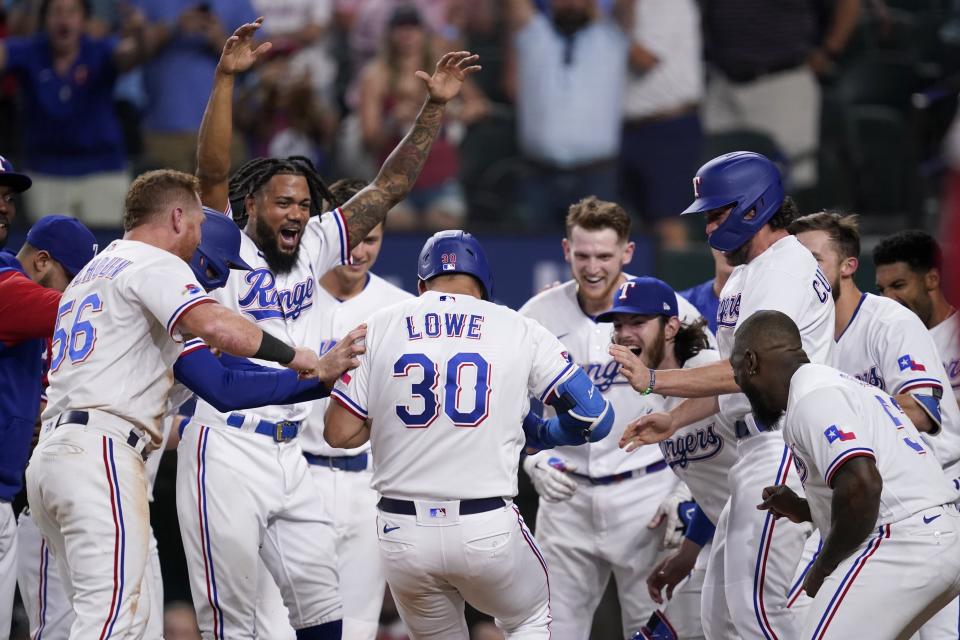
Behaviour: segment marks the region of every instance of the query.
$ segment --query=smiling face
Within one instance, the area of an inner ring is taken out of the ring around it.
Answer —
[[[12,187],[0,185],[0,247],[5,246],[7,239],[10,225],[16,214],[15,195],[17,193]]]
[[[365,279],[369,271],[376,261],[382,246],[383,238],[383,224],[381,223],[374,228],[351,252],[351,264],[337,267],[335,269],[340,277],[347,282],[356,283]]]
[[[272,177],[259,191],[256,195],[247,199],[247,211],[250,213],[246,231],[255,241],[273,272],[279,274],[287,273],[294,267],[298,256],[303,232],[310,215],[311,198],[306,178],[301,175],[278,174]]]
[[[579,226],[573,226],[570,230],[569,237],[563,240],[564,258],[570,265],[573,276],[578,284],[578,294],[584,302],[601,305],[608,307],[615,289],[620,283],[623,267],[631,261],[634,248],[634,243],[621,240],[614,229],[610,228],[587,230]]]
[[[625,314],[615,314],[613,321],[614,330],[613,335],[614,344],[630,347],[631,351],[640,358],[646,367],[656,370],[662,362],[666,345],[666,320],[664,316]]]

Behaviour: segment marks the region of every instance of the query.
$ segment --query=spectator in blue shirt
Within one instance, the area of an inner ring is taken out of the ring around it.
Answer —
[[[513,32],[510,67],[507,78],[508,91],[516,96],[519,146],[531,169],[520,186],[521,214],[528,226],[561,228],[570,205],[589,195],[608,201],[618,201],[617,178],[623,116],[623,98],[630,41],[626,30],[631,23],[631,2],[616,0],[611,15],[599,11],[596,0],[550,0],[548,14],[539,13],[532,0],[510,0],[507,4],[509,24]]]
[[[715,266],[715,277],[691,288],[678,292],[678,293],[697,308],[707,321],[710,330],[715,334],[717,327],[717,310],[719,302],[719,296],[733,269],[727,262],[722,252],[712,249]]]
[[[153,165],[193,173],[196,167],[197,134],[212,86],[214,73],[220,53],[228,35],[241,25],[257,18],[248,0],[132,0],[147,19],[147,45],[151,59],[144,67],[144,80],[148,101],[144,122],[144,144],[147,161]],[[233,145],[235,151],[241,145]]]
[[[114,111],[112,96],[118,74],[138,63],[142,56],[139,16],[133,11],[128,17],[128,37],[93,38],[85,34],[90,5],[83,0],[45,0],[40,4],[39,23],[42,30],[31,36],[0,41],[0,68],[13,72],[20,85],[23,109],[25,152],[24,164],[33,177],[33,187],[26,195],[30,217],[35,220],[50,212],[69,212],[91,226],[115,226],[119,223],[123,201],[129,181],[126,170],[126,157],[121,129]]]

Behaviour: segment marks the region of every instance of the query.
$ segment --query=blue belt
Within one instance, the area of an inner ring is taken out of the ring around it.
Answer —
[[[268,436],[277,442],[286,442],[295,438],[298,434],[301,422],[297,421],[282,421],[274,423],[264,420],[260,420],[253,431],[256,433]],[[227,417],[226,424],[239,429],[243,427],[245,419],[243,414],[237,413],[232,413]]]
[[[74,424],[86,426],[89,422],[89,414],[87,411],[75,410],[71,410],[61,413],[58,417],[53,427],[55,429],[64,424]],[[126,443],[131,447],[138,451],[145,462],[148,455],[142,448],[138,448],[138,444],[141,442],[141,438],[135,430],[131,429],[127,438]]]
[[[624,480],[657,472],[667,468],[668,465],[666,461],[662,460],[651,464],[643,468],[600,477],[594,477],[587,475],[574,472],[567,472],[568,474],[586,481],[594,485],[607,485],[616,483]]]
[[[494,510],[505,507],[506,504],[503,498],[497,497],[495,498],[488,498],[461,500],[459,506],[459,515],[470,515]],[[384,497],[378,503],[378,508],[382,511],[389,513],[404,515],[417,515],[415,503],[413,501],[388,498]]]
[[[330,456],[316,455],[304,452],[304,456],[309,464],[318,466],[327,467],[344,471],[357,472],[368,470],[368,453],[363,453],[352,456]]]

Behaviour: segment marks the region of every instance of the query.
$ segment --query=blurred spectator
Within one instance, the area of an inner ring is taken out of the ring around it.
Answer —
[[[364,68],[361,79],[360,122],[364,147],[381,162],[386,157],[413,123],[426,97],[425,86],[414,76],[417,70],[431,70],[435,59],[428,29],[415,6],[403,3],[391,13],[381,54]],[[449,138],[450,129],[448,120],[446,129],[434,143],[422,172],[409,196],[392,210],[387,223],[390,230],[422,228],[433,230],[460,227],[466,214],[466,205],[462,189],[458,181],[459,151]],[[482,116],[486,108],[485,102],[470,82],[464,84],[463,103],[459,119],[468,122]]]
[[[194,610],[189,603],[181,601],[175,601],[166,606],[164,612],[164,640],[200,640],[201,638]]]
[[[691,191],[691,179],[700,164],[703,136],[698,107],[703,94],[703,68],[699,10],[695,0],[634,0],[634,23],[630,48],[630,72],[625,91],[624,114],[625,118],[621,157],[621,187],[627,201],[642,219],[654,227],[661,240],[661,248],[684,249],[687,243],[687,226],[678,215],[688,204]]]
[[[629,41],[624,26],[629,22],[623,12],[626,2],[619,0],[616,14],[621,24],[598,12],[595,0],[552,0],[550,16],[538,12],[530,0],[508,0],[508,19],[514,36],[506,78],[508,94],[516,97],[519,145],[533,169],[520,186],[521,213],[528,226],[560,228],[569,205],[591,194],[608,201],[617,201],[617,160],[620,148],[624,87],[627,71]]]
[[[197,133],[210,91],[218,58],[227,34],[256,17],[248,0],[131,0],[142,10],[148,21],[146,43],[152,59],[144,68],[144,79],[148,102],[144,123],[144,144],[148,162],[156,166],[176,169],[192,173],[196,167]],[[234,150],[242,155],[241,145],[233,145]]]
[[[816,75],[828,72],[833,62],[843,51],[859,17],[861,0],[836,0],[832,22],[821,39],[816,32],[818,0],[792,0],[780,2],[765,0],[704,0],[704,32],[709,60],[712,64],[703,114],[706,128],[709,133],[737,130],[756,130],[769,135],[786,156],[789,166],[789,186],[795,189],[812,187],[817,181],[817,155],[820,121],[820,90]]]
[[[53,212],[72,214],[91,226],[115,226],[119,223],[122,204],[129,181],[122,132],[114,111],[112,96],[118,73],[135,65],[143,58],[143,19],[133,10],[126,17],[126,38],[93,38],[85,34],[90,5],[84,0],[44,0],[39,6],[39,20],[42,30],[34,35],[0,42],[0,67],[14,72],[20,84],[24,119],[25,167],[31,172],[34,183],[27,197],[28,210],[33,220]]]
[[[16,172],[11,162],[4,157],[0,155],[0,248],[4,247],[8,238],[10,227],[17,213],[16,202],[16,196],[31,188],[32,180],[27,175]]]
[[[236,106],[236,125],[249,134],[252,156],[286,157],[296,155],[308,157],[321,171],[327,171],[329,154],[337,124],[337,114],[313,91],[308,70],[293,71],[293,61],[287,56],[278,56],[261,66],[255,83],[251,83],[246,90],[240,93]]]
[[[327,35],[332,22],[334,0],[251,0],[256,15],[265,17],[261,36],[272,43],[274,54],[286,54],[290,55],[289,72],[297,78],[306,75],[314,91],[328,104],[335,104],[334,85],[337,74],[336,62],[330,53]]]

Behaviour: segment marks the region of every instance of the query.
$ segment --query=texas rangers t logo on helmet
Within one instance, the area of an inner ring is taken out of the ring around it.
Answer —
[[[700,176],[696,176],[693,178],[694,198],[700,198],[701,196],[700,192],[701,178]]]

